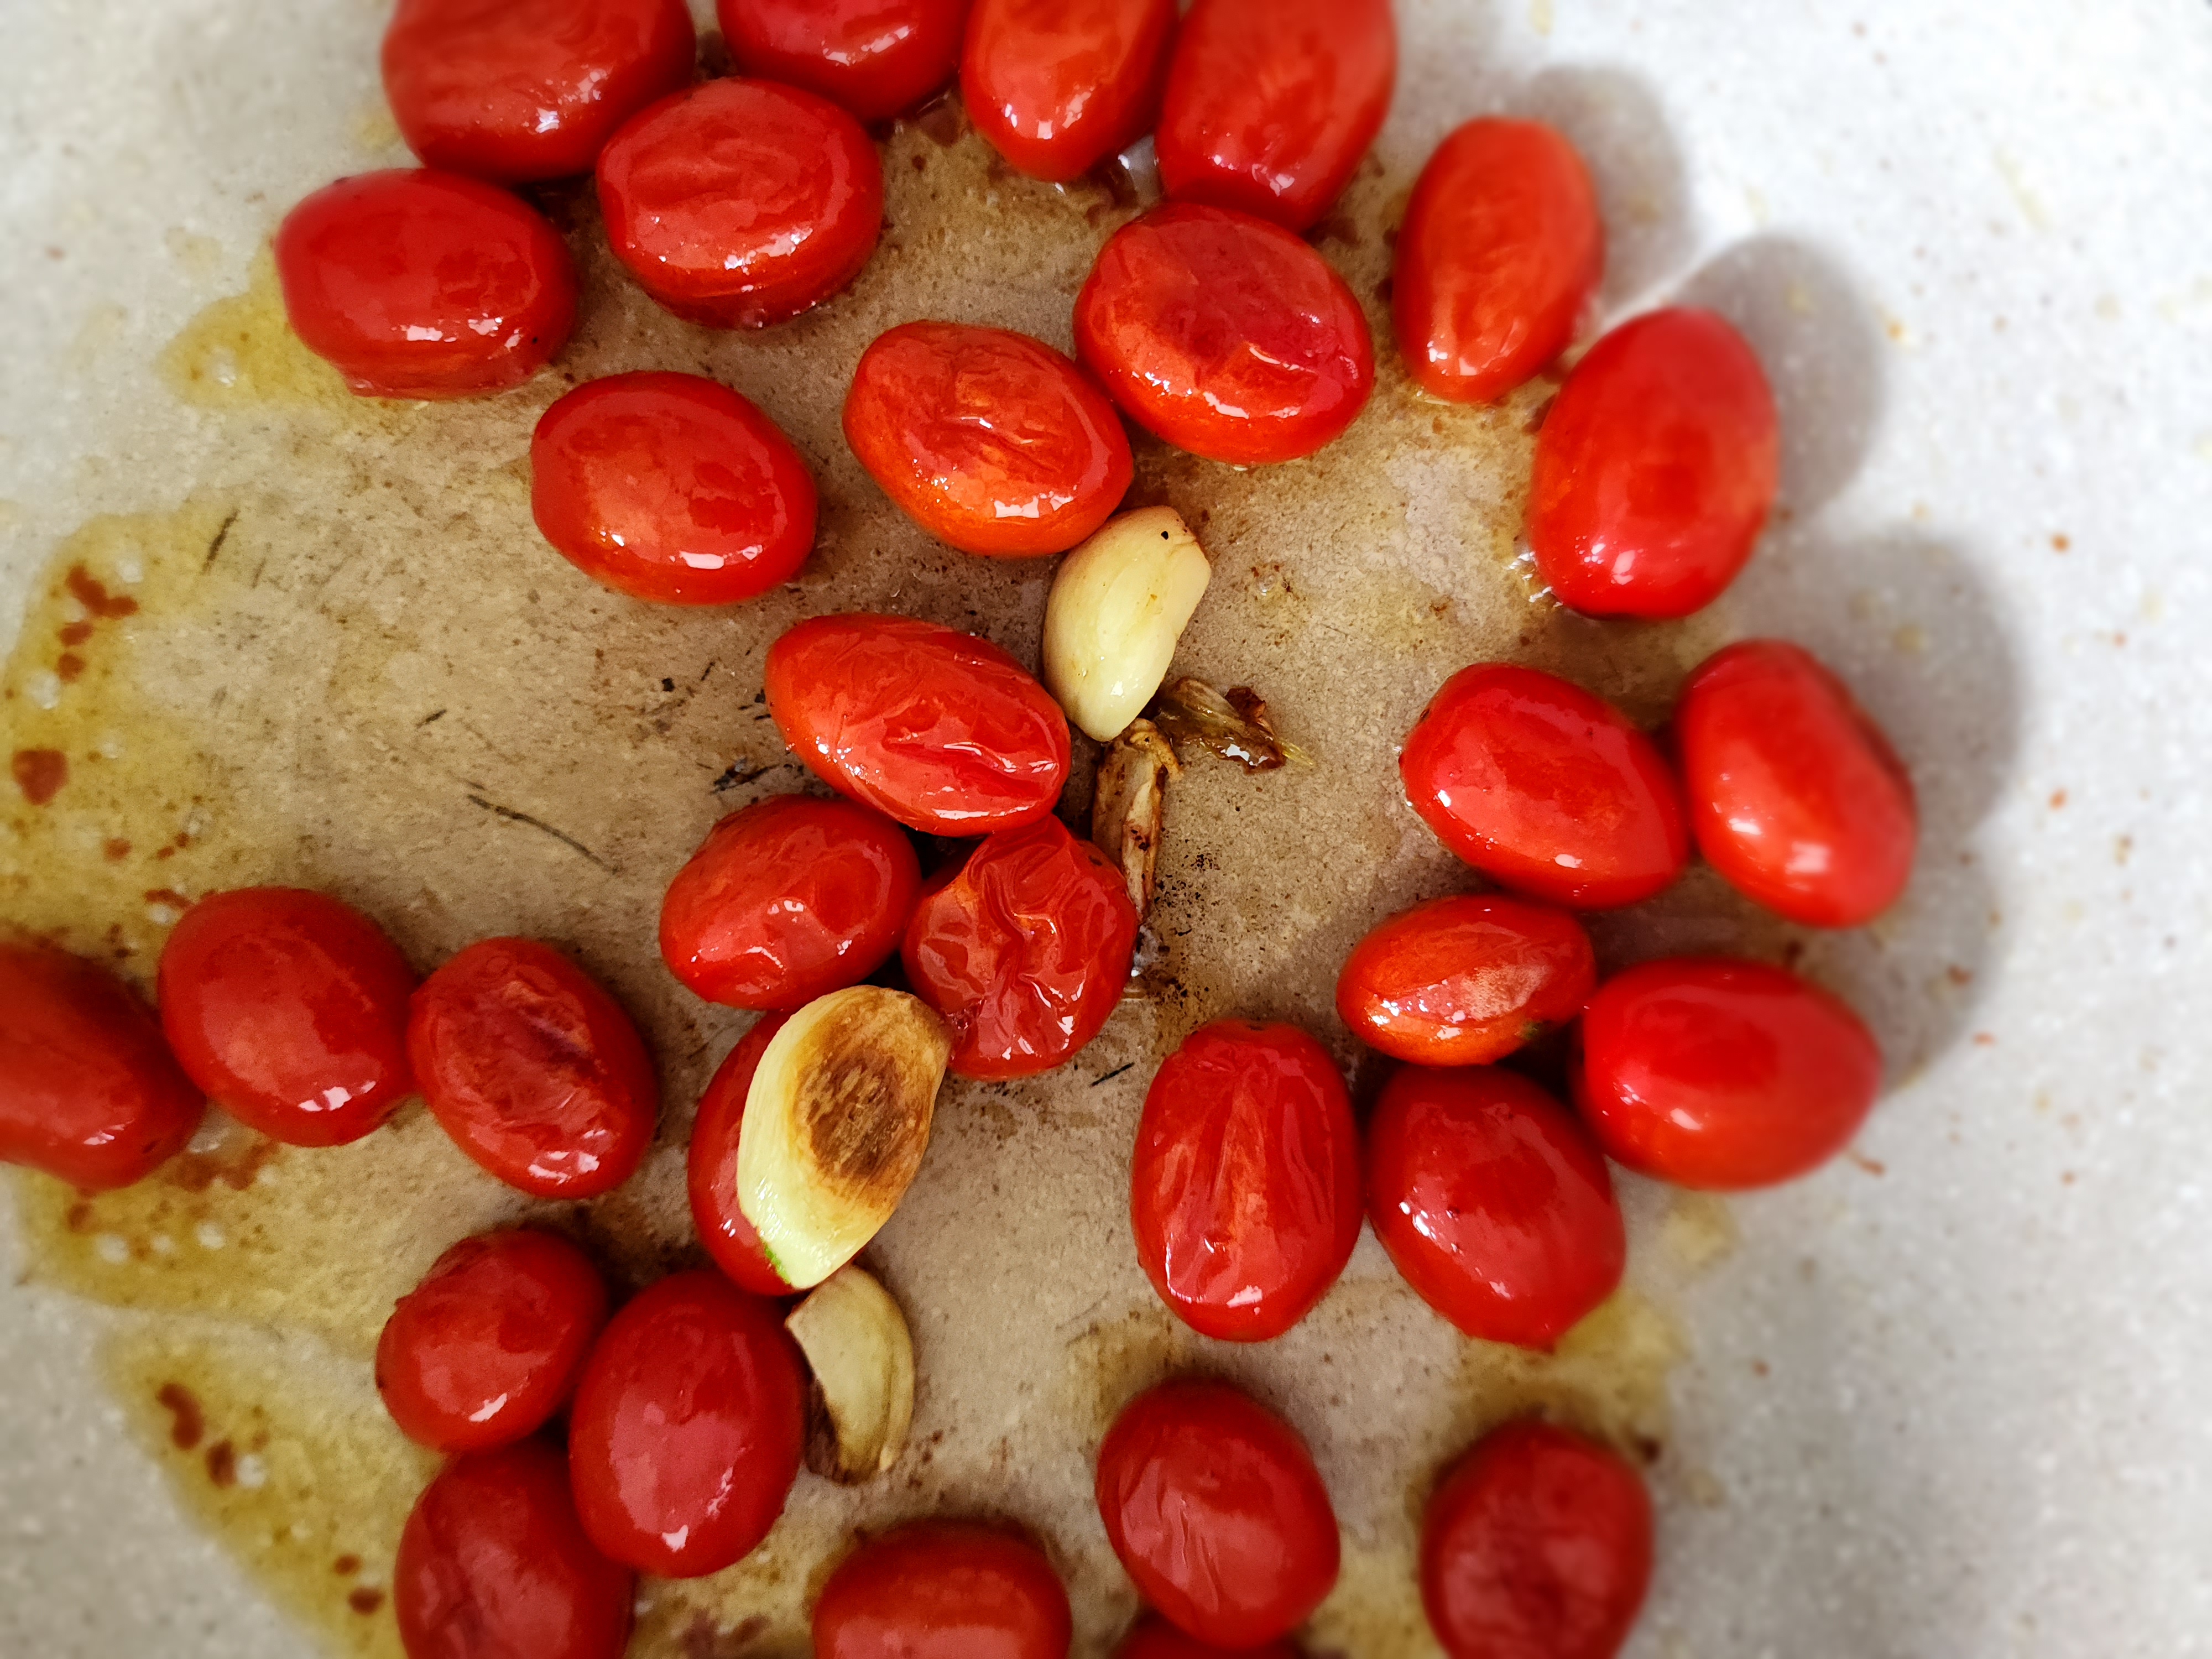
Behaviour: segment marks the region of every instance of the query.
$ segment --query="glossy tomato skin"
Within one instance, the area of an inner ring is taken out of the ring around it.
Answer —
[[[249,1127],[289,1146],[331,1146],[358,1139],[383,1123],[415,1088],[404,1040],[414,975],[397,949],[370,919],[332,897],[297,889],[240,889],[203,899],[185,914],[166,944],[157,976],[162,1029],[179,1062],[197,1086]]]
[[[1176,1380],[1152,1389],[1124,1408],[1100,1449],[1095,1492],[1110,1542],[1145,1599],[1186,1633],[1231,1650],[1256,1646],[1282,1637],[1304,1621],[1334,1587],[1340,1564],[1340,1542],[1333,1506],[1304,1440],[1291,1425],[1225,1383]]]
[[[799,87],[841,106],[863,123],[884,122],[920,103],[953,78],[967,10],[966,0],[717,0],[717,16],[735,60],[745,74]]]
[[[1602,984],[1585,1011],[1572,1075],[1577,1104],[1608,1156],[1638,1172],[1694,1189],[1736,1190],[1776,1184],[1808,1173],[1844,1148],[1869,1113],[1879,1091],[1883,1062],[1875,1039],[1849,1006],[1830,993],[1777,967],[1727,957],[1678,957],[1643,963]]]
[[[1188,1037],[1162,1066],[1148,1091],[1133,1160],[1131,1213],[1140,1264],[1162,1299],[1192,1328],[1217,1340],[1260,1342],[1281,1335],[1304,1316],[1338,1279],[1358,1240],[1361,1218],[1358,1137],[1343,1079],[1325,1048],[1297,1027],[1230,1020],[1206,1025]]]
[[[935,537],[962,551],[1022,559],[1066,551],[1089,537],[1118,507],[1133,476],[1130,447],[1115,406],[1073,363],[1042,343],[1012,331],[920,321],[895,328],[876,340],[860,359],[843,410],[843,430],[857,459],[899,507]]]
[[[1066,1591],[1042,1550],[1017,1533],[983,1522],[932,1519],[906,1524],[865,1543],[839,1566],[823,1587],[811,1620],[816,1659],[1066,1659],[1072,1642],[1072,1615]]]
[[[1339,1014],[1362,1042],[1394,1058],[1425,1066],[1488,1065],[1577,1015],[1595,983],[1595,956],[1588,934],[1574,916],[1547,906],[1484,894],[1437,898],[1391,918],[1366,935],[1346,960],[1335,991]]]
[[[1125,149],[1152,127],[1159,106],[1177,19],[1176,0],[977,0],[969,18],[961,66],[961,88],[969,118],[988,143],[1018,170],[1048,182],[1068,183]]]
[[[714,327],[763,327],[800,314],[842,291],[866,264],[880,234],[884,201],[880,158],[858,121],[832,103],[799,88],[757,80],[723,79],[706,82],[652,104],[623,125],[601,153],[597,170],[598,192],[613,251],[650,296],[680,319]]]
[[[1687,863],[1689,840],[1680,787],[1657,746],[1604,701],[1555,676],[1512,665],[1489,664],[1462,670],[1441,689],[1407,739],[1400,760],[1409,803],[1441,840],[1466,862],[1519,893],[1575,909],[1611,908],[1641,902],[1669,886]]]
[[[901,953],[911,989],[943,1018],[955,1039],[949,1068],[960,1076],[993,1080],[1036,1075],[1063,1063],[1093,1039],[1117,1006],[1127,986],[1139,921],[1121,874],[1098,850],[1048,817],[1025,827],[994,835],[929,886],[908,926]]]
[[[567,342],[577,312],[577,283],[568,248],[546,219],[512,195],[476,179],[431,169],[381,171],[342,179],[305,198],[286,216],[274,240],[275,258],[290,327],[307,348],[335,366],[356,395],[426,400],[463,398],[505,390],[530,380]]]
[[[1075,331],[1079,356],[1128,416],[1160,438],[1196,455],[1242,466],[1282,461],[1310,455],[1341,434],[1364,408],[1374,386],[1373,349],[1364,314],[1341,279],[1311,247],[1285,230],[1245,214],[1212,206],[1170,203],[1126,225],[1106,243],[1076,303]]]
[[[764,666],[768,707],[785,741],[811,771],[835,789],[920,832],[953,837],[977,836],[1034,823],[1051,812],[1065,782],[1070,761],[1069,728],[1059,706],[1034,677],[988,641],[913,618],[848,612],[802,623],[777,639]]]
[[[697,1234],[716,1266],[742,1289],[760,1297],[783,1297],[797,1293],[775,1267],[756,1228],[744,1215],[738,1196],[737,1161],[740,1133],[750,1085],[763,1052],[790,1015],[773,1012],[760,1018],[720,1065],[698,1104],[687,1156],[687,1194]]]
[[[1911,778],[1884,734],[1837,677],[1804,649],[1781,641],[1749,641],[1726,648],[1705,662],[1689,680],[1677,708],[1674,726],[1694,834],[1705,858],[1736,889],[1794,921],[1844,928],[1864,924],[1894,903],[1910,878],[1917,839],[1917,799]]]
[[[1756,355],[1726,321],[1708,311],[1677,307],[1638,317],[1604,337],[1574,368],[1544,420],[1533,462],[1527,532],[1538,570],[1561,602],[1589,616],[1663,619],[1686,617],[1716,599],[1749,559],[1779,482],[1779,433],[1775,404]]]
[[[1164,1619],[1153,1615],[1146,1617],[1130,1631],[1115,1651],[1114,1659],[1300,1659],[1297,1650],[1286,1640],[1232,1650],[1204,1642],[1182,1632]]]
[[[1423,1601],[1432,1631],[1449,1659],[1612,1659],[1626,1639],[1646,1594],[1653,1565],[1652,1505],[1640,1474],[1617,1455],[1572,1432],[1524,1419],[1497,1429],[1477,1445],[1440,1485],[1426,1511],[1420,1567]]]

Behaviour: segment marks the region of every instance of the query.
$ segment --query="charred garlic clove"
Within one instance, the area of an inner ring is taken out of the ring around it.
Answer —
[[[787,1328],[802,1350],[812,1371],[806,1455],[809,1468],[839,1484],[857,1485],[891,1468],[903,1450],[912,1420],[915,1368],[909,1328],[898,1305],[877,1279],[856,1266],[847,1265],[823,1282],[787,1316]]]
[[[1153,507],[1118,516],[1066,556],[1050,592],[1044,625],[1042,657],[1044,681],[1074,723],[1094,738],[1108,742],[1125,729],[1161,686],[1180,638],[1208,585],[1211,571],[1205,553],[1180,516],[1170,507]]]

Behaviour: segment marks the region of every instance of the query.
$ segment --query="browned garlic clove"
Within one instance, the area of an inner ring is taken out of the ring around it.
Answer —
[[[890,1469],[904,1449],[912,1422],[915,1373],[910,1330],[896,1303],[876,1279],[856,1266],[847,1265],[823,1282],[787,1317],[787,1328],[801,1348],[811,1370],[806,1460],[812,1472],[842,1485],[858,1485]]]
[[[1171,746],[1150,720],[1139,719],[1115,740],[1100,760],[1093,799],[1091,842],[1124,872],[1129,895],[1140,919],[1150,912],[1156,889],[1156,874],[1167,783],[1182,770]]]
[[[1173,744],[1195,743],[1255,772],[1280,769],[1287,760],[1304,761],[1305,756],[1276,735],[1267,703],[1248,686],[1233,687],[1224,694],[1196,678],[1185,677],[1165,687],[1151,713],[1158,731]]]

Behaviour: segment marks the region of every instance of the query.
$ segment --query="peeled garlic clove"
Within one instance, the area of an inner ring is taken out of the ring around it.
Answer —
[[[1139,714],[1164,680],[1176,647],[1210,580],[1210,566],[1201,548],[1180,516],[1170,507],[1154,507],[1124,514],[1110,521],[1064,559],[1048,599],[1043,633],[1043,679],[1073,721],[1094,738],[1109,742]]]
[[[1157,861],[1163,826],[1166,785],[1182,769],[1171,746],[1150,720],[1139,719],[1115,739],[1099,763],[1094,794],[1091,840],[1123,872],[1129,896],[1141,919],[1149,913],[1156,889]]]
[[[891,1468],[903,1450],[911,1424],[915,1388],[914,1355],[909,1329],[897,1304],[872,1276],[849,1264],[823,1282],[787,1318],[787,1328],[803,1351],[812,1373],[806,1458],[811,1470],[841,1484],[859,1484]]]

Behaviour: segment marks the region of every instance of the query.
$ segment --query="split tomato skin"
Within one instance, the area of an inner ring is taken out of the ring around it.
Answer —
[[[981,1522],[932,1519],[905,1524],[864,1543],[838,1567],[824,1585],[812,1617],[813,1646],[817,1659],[1066,1659],[1073,1638],[1072,1614],[1065,1588],[1041,1548],[1006,1528]]]
[[[953,79],[967,11],[966,0],[717,0],[717,18],[734,58],[746,75],[801,88],[839,105],[864,124],[885,122],[921,103]]]
[[[1368,1046],[1400,1060],[1430,1066],[1489,1065],[1577,1015],[1595,984],[1595,959],[1588,933],[1573,916],[1558,908],[1506,897],[1485,895],[1449,896],[1428,902],[1385,921],[1361,940],[1346,962],[1336,987],[1336,1006],[1346,1024]]]
[[[1231,1651],[1189,1636],[1156,1614],[1145,1618],[1127,1633],[1115,1651],[1114,1659],[1300,1659],[1297,1651],[1287,1640]]]
[[[740,1288],[757,1296],[775,1298],[798,1294],[775,1268],[757,1231],[744,1212],[738,1196],[737,1163],[742,1125],[751,1083],[767,1047],[790,1017],[786,1013],[770,1013],[759,1019],[726,1056],[699,1101],[687,1154],[687,1194],[697,1234],[714,1264]]]
[[[968,117],[985,139],[1018,171],[1048,182],[1068,183],[1127,147],[1152,128],[1158,111],[1178,15],[1175,0],[977,0],[969,17],[961,65],[961,88]]]

